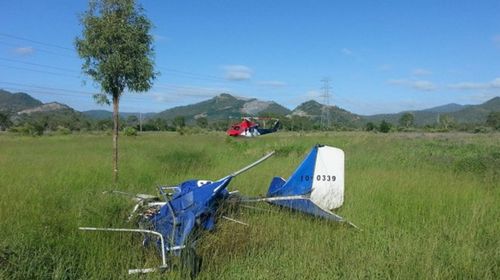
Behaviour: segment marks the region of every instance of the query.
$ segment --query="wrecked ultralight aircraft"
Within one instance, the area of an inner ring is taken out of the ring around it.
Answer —
[[[279,177],[275,177],[272,181],[266,197],[260,198],[246,198],[241,196],[236,192],[228,192],[227,187],[233,178],[240,174],[261,163],[272,156],[274,152],[270,153],[253,163],[235,172],[216,181],[202,180],[188,180],[176,186],[170,187],[165,186],[159,187],[160,197],[142,194],[132,195],[137,202],[128,220],[136,220],[139,225],[139,229],[79,227],[82,230],[103,231],[135,232],[144,234],[144,245],[155,242],[161,254],[162,265],[156,268],[130,269],[129,273],[144,273],[168,269],[168,263],[167,254],[181,257],[181,264],[190,271],[191,276],[195,276],[199,271],[201,264],[201,258],[196,255],[195,248],[200,230],[213,230],[219,217],[243,224],[245,223],[224,216],[220,216],[218,211],[224,203],[230,200],[240,203],[250,203],[262,201],[318,217],[338,222],[345,222],[354,225],[329,210],[340,207],[343,203],[344,191],[344,154],[342,150],[326,146],[316,145],[287,181]],[[117,190],[112,193],[127,194]]]

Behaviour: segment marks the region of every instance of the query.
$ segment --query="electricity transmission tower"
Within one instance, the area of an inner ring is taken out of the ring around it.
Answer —
[[[321,115],[321,127],[324,131],[330,128],[330,93],[331,91],[330,78],[323,78],[321,81],[323,85],[322,85],[321,89],[323,94],[319,96],[323,98],[323,105]]]

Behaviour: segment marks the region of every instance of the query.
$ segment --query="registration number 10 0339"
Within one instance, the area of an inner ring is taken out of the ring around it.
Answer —
[[[319,174],[315,176],[305,175],[300,175],[301,181],[309,181],[313,180],[320,181],[328,181],[326,182],[332,181],[336,181],[336,176],[332,175],[327,175]]]

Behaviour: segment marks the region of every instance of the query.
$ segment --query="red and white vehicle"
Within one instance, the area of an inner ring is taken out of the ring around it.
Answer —
[[[278,130],[280,123],[278,119],[264,118],[256,118],[244,117],[240,123],[233,124],[230,129],[227,130],[227,135],[235,137],[240,136],[249,137],[253,137],[266,134],[275,132]],[[274,125],[270,128],[261,128],[257,120],[274,120]],[[257,121],[252,121],[252,119],[255,120]]]

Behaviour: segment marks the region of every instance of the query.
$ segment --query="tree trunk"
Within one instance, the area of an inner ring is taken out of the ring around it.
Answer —
[[[113,122],[114,120],[113,129],[113,182],[116,184],[118,181],[118,143],[119,121],[119,95],[117,94],[113,94]]]

